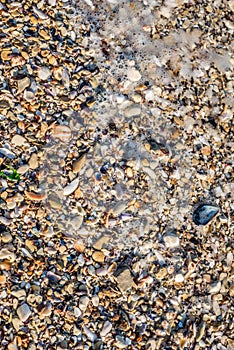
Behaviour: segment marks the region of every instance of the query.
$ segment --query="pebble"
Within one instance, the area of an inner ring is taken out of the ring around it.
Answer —
[[[28,164],[29,162],[29,167],[32,169],[36,169],[39,165],[38,161],[38,157],[36,153],[33,153],[30,158]]]
[[[93,244],[93,248],[97,250],[102,250],[100,249],[105,248],[108,243],[110,239],[110,237],[108,236],[102,235],[104,236],[102,236]]]
[[[81,157],[74,161],[72,167],[73,167],[73,171],[74,173],[78,173],[83,167],[86,161],[86,154],[83,154]]]
[[[5,284],[6,282],[6,276],[4,275],[0,275],[0,284]]]
[[[83,330],[84,328],[84,332],[88,338],[89,339],[93,342],[97,339],[97,335],[93,332],[86,326],[84,324]]]
[[[51,75],[52,74],[50,70],[46,67],[40,67],[38,71],[38,75],[39,79],[43,80],[47,80]]]
[[[104,256],[103,252],[99,251],[97,251],[93,253],[92,257],[94,261],[101,263],[103,263],[105,259],[105,254]]]
[[[0,251],[0,259],[5,260],[9,260],[10,262],[14,262],[16,259],[16,255],[8,249],[6,248],[2,248]]]
[[[182,283],[184,281],[184,277],[183,274],[176,274],[175,277],[175,282],[178,283]]]
[[[139,71],[136,68],[132,67],[128,69],[127,74],[127,78],[132,82],[136,82],[140,80],[141,79],[141,75]]]
[[[19,147],[25,145],[27,141],[26,140],[24,137],[18,134],[14,135],[11,141],[13,145],[17,147],[17,146]]]
[[[94,295],[93,297],[92,295],[92,303],[94,307],[98,307],[99,303],[99,299],[98,295]]]
[[[110,332],[112,328],[112,324],[111,322],[107,320],[107,321],[104,322],[102,329],[100,333],[101,338],[102,337],[106,337],[107,334],[110,333]]]
[[[12,234],[11,236],[10,232],[6,231],[1,234],[1,238],[3,243],[8,243],[12,241]]]
[[[18,346],[16,344],[12,343],[8,345],[7,350],[19,350]]]
[[[23,322],[28,321],[26,320],[30,317],[31,313],[30,306],[29,308],[28,304],[24,303],[22,305],[17,308],[17,314],[20,320]]]
[[[118,285],[118,286],[122,292],[125,292],[132,288],[135,284],[131,275],[131,273],[129,269],[127,268],[120,273],[116,276],[117,281]],[[118,272],[119,271],[115,272],[118,273]]]
[[[12,290],[11,293],[12,295],[19,299],[25,298],[26,296],[26,291],[23,289],[19,289],[17,290]]]
[[[79,179],[77,178],[75,179],[74,179],[71,183],[64,187],[63,192],[64,196],[67,196],[73,193],[77,188],[79,184]]]
[[[53,193],[48,196],[48,201],[50,205],[51,208],[56,209],[57,209],[57,210],[62,208],[62,204],[61,200],[57,194],[55,193]]]
[[[15,154],[13,152],[6,148],[0,148],[0,154],[1,154],[10,159],[14,159],[15,158]]]
[[[221,288],[221,281],[217,281],[217,282],[212,283],[210,288],[209,293],[214,294],[220,293],[219,292]]]
[[[141,107],[139,105],[135,104],[133,105],[132,105],[128,107],[124,110],[125,117],[129,118],[139,116],[141,113]]]
[[[9,226],[11,224],[11,220],[3,216],[0,216],[0,223],[5,224],[3,225]]]
[[[49,302],[47,302],[45,306],[42,309],[39,314],[40,318],[49,317],[51,315],[52,311],[52,304]]]
[[[206,204],[202,204],[196,208],[193,214],[193,220],[196,225],[205,225],[207,224],[216,216],[219,211],[219,207],[212,205]]]
[[[82,296],[81,298],[80,296],[79,303],[79,309],[83,312],[85,312],[89,304],[90,300],[88,296]]]
[[[166,246],[166,247],[170,249],[177,248],[180,246],[180,241],[176,233],[172,231],[170,231],[168,232],[163,235],[163,239]]]
[[[46,193],[37,193],[26,191],[25,190],[26,197],[31,200],[33,201],[37,201],[39,202],[45,200],[47,196]]]
[[[26,173],[29,169],[29,165],[27,164],[20,166],[17,170],[18,173],[22,175]]]
[[[29,78],[27,77],[24,78],[18,81],[18,89],[17,94],[19,94],[24,91],[27,87],[29,87],[31,82]]]
[[[130,339],[126,337],[125,339],[121,336],[117,335],[116,337],[116,341],[115,344],[118,348],[122,349],[126,348],[131,345],[131,341]]]
[[[53,136],[63,142],[68,143],[70,141],[71,137],[71,131],[69,127],[65,125],[57,125],[56,127],[55,125],[52,131]]]
[[[74,307],[74,316],[77,318],[79,318],[82,314],[81,310],[77,307]]]

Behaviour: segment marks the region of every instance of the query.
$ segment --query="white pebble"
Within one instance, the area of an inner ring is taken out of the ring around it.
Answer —
[[[129,67],[127,74],[127,78],[132,82],[136,82],[140,80],[141,79],[141,75],[140,72],[133,67],[131,67],[130,69]]]
[[[111,330],[112,329],[112,325],[108,320],[104,322],[103,327],[100,333],[101,338],[102,337],[105,337]]]

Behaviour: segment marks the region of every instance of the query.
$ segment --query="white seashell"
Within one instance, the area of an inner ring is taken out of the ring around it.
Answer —
[[[63,192],[64,195],[67,196],[73,193],[77,188],[79,184],[79,180],[77,177],[76,179],[71,182],[71,183],[64,187]]]

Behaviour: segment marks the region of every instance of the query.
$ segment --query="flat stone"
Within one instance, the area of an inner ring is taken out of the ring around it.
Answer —
[[[27,87],[29,87],[31,82],[29,78],[27,77],[24,78],[18,81],[18,89],[17,94],[19,94],[24,91]]]
[[[125,116],[129,118],[131,117],[135,117],[140,115],[141,113],[141,107],[139,105],[135,104],[134,104],[130,106],[125,109],[124,112]]]
[[[57,194],[55,193],[53,193],[48,196],[48,201],[50,205],[51,208],[56,209],[60,209],[62,208],[62,204],[61,200]]]
[[[27,164],[20,166],[17,170],[18,173],[21,174],[25,174],[29,169],[29,165]]]
[[[69,127],[65,125],[56,125],[58,126],[54,126],[53,130],[53,134],[54,138],[56,138],[66,143],[69,142],[69,141],[71,137],[71,131]]]
[[[103,327],[100,333],[101,338],[102,337],[106,337],[107,334],[110,333],[110,332],[112,328],[112,324],[111,322],[107,320],[107,321],[104,322]]]
[[[119,287],[122,292],[125,292],[133,287],[135,284],[132,277],[129,269],[127,268],[121,272],[121,273],[116,276],[117,282]],[[118,274],[118,271],[117,272]]]
[[[16,257],[15,253],[11,252],[10,250],[6,248],[2,248],[0,251],[0,259],[5,260],[9,260],[10,262],[14,262],[16,258]]]
[[[93,244],[93,248],[97,250],[100,250],[106,246],[104,245],[107,245],[110,239],[110,237],[108,236],[102,235],[104,236],[102,236]]]
[[[47,80],[51,75],[52,74],[50,70],[46,67],[40,67],[38,71],[38,75],[39,79],[43,80]]]
[[[24,304],[23,304],[17,308],[17,314],[20,320],[23,322],[27,321],[27,320],[30,316],[31,315],[31,311],[29,307],[25,302]]]
[[[0,154],[1,154],[6,157],[10,159],[14,159],[15,158],[15,154],[13,152],[6,148],[0,148]]]

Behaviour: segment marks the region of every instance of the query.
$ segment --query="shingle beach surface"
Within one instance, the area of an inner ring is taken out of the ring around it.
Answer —
[[[164,1],[73,0],[10,1],[2,0],[0,4],[0,275],[0,350],[60,350],[64,349],[103,350],[131,349],[136,350],[233,350],[234,317],[233,200],[233,80],[233,2],[227,0],[201,1],[168,0]]]

